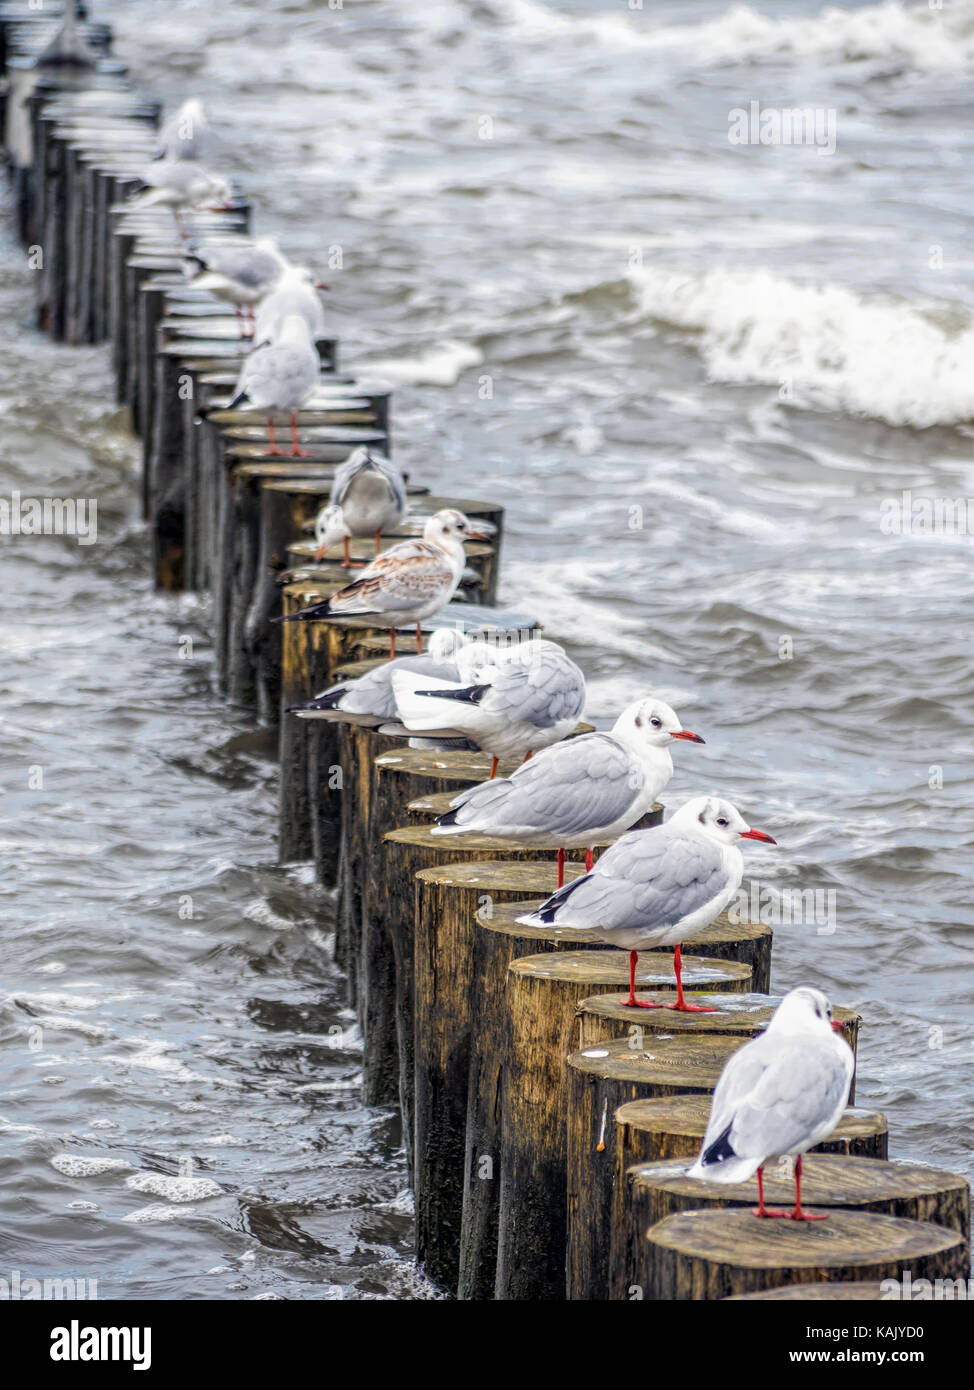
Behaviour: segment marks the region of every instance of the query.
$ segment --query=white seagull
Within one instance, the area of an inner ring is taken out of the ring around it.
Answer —
[[[840,1025],[832,1020],[831,1004],[823,993],[811,987],[798,987],[784,997],[766,1030],[729,1057],[718,1081],[700,1154],[687,1176],[718,1182],[740,1183],[757,1173],[759,1206],[753,1212],[758,1217],[786,1217],[798,1221],[823,1220],[826,1216],[804,1212],[801,1203],[802,1155],[833,1132],[846,1106],[854,1070],[854,1055],[848,1043],[837,1034]],[[791,1212],[764,1207],[763,1169],[768,1162],[786,1156],[795,1158],[796,1204]]]
[[[517,920],[528,925],[584,929],[598,932],[607,944],[630,950],[630,990],[627,1005],[648,1008],[666,1007],[680,1011],[715,1012],[684,1000],[681,975],[681,943],[714,920],[730,901],[743,879],[743,857],[736,843],[740,837],[775,844],[769,834],[749,827],[733,805],[713,795],[689,800],[665,824],[624,835],[605,852],[591,871],[555,892],[536,911]],[[639,949],[673,945],[677,1002],[666,1006],[637,999],[634,991]]]
[[[243,362],[235,393],[229,404],[231,410],[245,403],[268,413],[269,454],[276,455],[283,452],[276,447],[273,414],[275,410],[290,411],[291,457],[307,457],[308,453],[300,448],[297,435],[296,412],[317,386],[319,379],[319,357],[305,320],[296,314],[284,319],[279,335],[274,342],[255,349]]]
[[[150,165],[143,173],[144,182],[151,186],[129,200],[129,206],[136,209],[158,205],[170,207],[178,224],[182,214],[189,210],[206,208],[211,211],[226,211],[232,207],[232,191],[226,179],[208,171],[193,161],[166,158]]]
[[[276,338],[285,317],[296,314],[306,319],[312,338],[316,340],[324,336],[326,330],[325,313],[317,291],[327,289],[327,285],[317,280],[311,270],[304,266],[287,265],[269,291],[258,300],[254,335],[257,342],[262,343]]]
[[[404,541],[377,556],[358,578],[324,601],[280,619],[286,621],[326,620],[330,618],[364,619],[367,626],[385,627],[390,630],[390,658],[395,656],[396,626],[416,624],[416,651],[422,653],[422,620],[435,614],[451,600],[459,584],[465,565],[464,541],[486,539],[459,510],[448,508],[434,513],[426,523],[423,538]]]
[[[304,704],[289,707],[288,712],[296,713],[299,717],[349,723],[366,727],[375,727],[398,716],[391,682],[395,673],[403,671],[425,678],[436,676],[456,679],[460,677],[456,656],[472,640],[453,628],[442,628],[431,634],[426,654],[407,656],[384,662],[358,678],[340,682],[320,693]]]
[[[546,749],[507,778],[481,783],[460,793],[432,832],[442,835],[482,834],[558,851],[558,885],[564,884],[565,849],[587,848],[587,867],[591,869],[593,844],[627,831],[650,809],[674,773],[669,747],[674,740],[703,743],[701,736],[684,729],[675,711],[662,700],[651,695],[626,707],[610,731],[590,733]]]
[[[274,289],[288,268],[288,263],[272,238],[263,238],[253,241],[243,238],[235,238],[224,243],[204,244],[193,247],[186,257],[184,268],[198,267],[190,280],[192,287],[206,290],[222,301],[233,304],[239,321],[244,313],[253,313],[253,307]]]
[[[542,639],[533,639],[510,646],[487,647],[470,680],[431,679],[422,681],[406,671],[394,673],[392,683],[400,719],[409,732],[439,731],[460,733],[492,757],[490,778],[494,779],[500,758],[530,759],[532,755],[566,738],[576,726],[585,703],[585,680],[582,672],[557,643]]]
[[[350,557],[348,543],[350,537],[374,536],[376,555],[380,554],[381,534],[401,524],[407,508],[406,485],[401,473],[387,457],[366,447],[359,447],[336,469],[328,506],[322,509],[316,522],[318,545],[315,560],[321,560],[327,550],[339,538],[343,543],[343,567],[360,568]]]
[[[176,112],[165,122],[160,131],[156,157],[177,160],[198,160],[202,158],[209,130],[209,126],[202,102],[197,98],[191,98],[184,102]]]

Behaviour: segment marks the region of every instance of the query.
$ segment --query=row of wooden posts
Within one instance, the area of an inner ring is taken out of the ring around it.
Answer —
[[[966,1278],[969,1262],[969,1190],[963,1177],[916,1164],[889,1162],[885,1115],[851,1105],[833,1136],[806,1160],[804,1196],[832,1211],[824,1223],[758,1222],[750,1213],[755,1185],[709,1188],[684,1176],[706,1127],[709,1098],[726,1058],[770,1018],[771,928],[722,917],[688,943],[683,980],[720,1007],[712,1015],[626,1009],[627,957],[584,932],[525,927],[515,919],[556,885],[550,854],[483,838],[436,839],[430,825],[460,788],[487,777],[490,761],[478,753],[420,751],[370,729],[294,718],[281,712],[340,678],[361,674],[382,659],[386,633],[334,623],[275,624],[270,620],[324,597],[345,582],[336,560],[315,564],[306,529],[330,491],[335,465],[363,442],[391,452],[388,389],[341,373],[335,341],[321,341],[322,386],[299,416],[299,438],[312,457],[293,460],[268,455],[265,420],[226,407],[245,348],[236,319],[182,275],[183,231],[219,238],[249,234],[251,213],[243,195],[226,212],[191,214],[180,229],[170,213],[126,204],[155,146],[160,104],[134,90],[103,25],[88,28],[98,59],[86,66],[31,67],[51,24],[25,5],[0,8],[0,40],[8,83],[5,129],[20,230],[38,273],[38,322],[66,343],[110,342],[118,392],[143,447],[143,498],[158,587],[209,593],[219,690],[280,730],[281,798],[278,838],[281,861],[313,860],[319,881],[337,890],[336,952],[364,1033],[364,1093],[368,1103],[399,1106],[416,1212],[417,1258],[439,1288],[465,1299],[706,1299],[749,1296],[874,1297],[883,1278]],[[445,620],[531,631],[532,618],[495,608],[504,509],[477,499],[436,497],[409,479],[414,518],[450,504],[497,527],[492,543],[469,545],[462,603],[451,605]],[[670,953],[647,951],[636,980],[646,991],[672,988]],[[861,1019],[839,1008],[845,1035],[855,1048]],[[770,1174],[769,1199],[787,1201],[786,1176]],[[386,544],[416,530],[411,519]]]

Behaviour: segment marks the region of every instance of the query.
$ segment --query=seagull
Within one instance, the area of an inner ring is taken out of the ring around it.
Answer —
[[[209,126],[202,102],[197,98],[191,98],[184,102],[180,107],[165,123],[159,133],[159,142],[155,157],[159,159],[166,158],[176,160],[197,160],[201,158],[208,134]]]
[[[681,984],[681,943],[714,920],[737,892],[743,873],[743,857],[735,842],[742,838],[776,844],[769,834],[749,827],[734,806],[714,795],[690,799],[663,825],[623,835],[588,873],[556,891],[535,911],[517,920],[527,925],[596,930],[607,943],[630,951],[630,990],[627,1006],[649,1008],[665,1007],[685,1012],[716,1012],[685,1001]],[[664,1006],[635,998],[635,977],[639,949],[673,945],[677,1003]]]
[[[649,696],[626,707],[610,731],[593,732],[546,749],[507,778],[481,783],[458,794],[432,831],[434,835],[482,834],[558,851],[558,887],[564,884],[565,849],[586,848],[586,869],[592,868],[592,845],[628,830],[650,809],[674,772],[669,746],[673,740],[703,743],[701,736],[684,729],[675,711],[658,697]]]
[[[396,528],[405,516],[407,505],[405,482],[400,472],[387,457],[366,447],[359,447],[336,470],[328,505],[319,512],[320,527],[316,519],[316,534],[319,544],[314,559],[320,561],[329,547],[339,538],[343,543],[343,568],[362,568],[350,559],[348,542],[351,536],[374,536],[376,556],[380,553],[382,532]]]
[[[317,280],[309,267],[287,265],[273,285],[258,301],[254,336],[257,343],[274,340],[279,332],[284,318],[295,313],[306,319],[312,338],[316,340],[324,336],[326,328],[324,310],[317,292],[328,288],[326,284]]]
[[[492,757],[490,780],[494,779],[500,758],[530,759],[533,754],[563,740],[576,726],[585,703],[585,680],[582,672],[557,643],[542,639],[533,639],[510,646],[486,648],[483,663],[474,671],[472,681],[420,680],[406,671],[394,673],[392,683],[400,719],[408,731],[456,730]]]
[[[753,1214],[761,1218],[784,1217],[797,1221],[825,1220],[825,1215],[804,1212],[801,1202],[802,1155],[832,1133],[846,1105],[854,1070],[854,1052],[838,1033],[841,1025],[833,1021],[830,1001],[816,988],[799,987],[786,994],[765,1031],[735,1052],[726,1063],[717,1084],[701,1152],[687,1176],[717,1182],[740,1183],[757,1174],[759,1204]],[[790,1212],[765,1207],[763,1191],[763,1169],[769,1162],[785,1156],[795,1158],[796,1203]]]
[[[283,452],[276,447],[273,416],[273,410],[289,410],[292,447],[291,457],[307,457],[308,453],[300,448],[297,436],[296,411],[314,390],[319,381],[319,359],[305,320],[296,314],[285,318],[276,341],[254,350],[243,362],[235,393],[229,404],[231,410],[246,402],[258,409],[268,411],[269,454],[276,455]]]
[[[253,307],[275,288],[288,268],[288,263],[271,237],[251,241],[241,237],[224,243],[200,246],[192,249],[185,259],[184,269],[195,266],[199,268],[189,281],[193,287],[207,290],[217,298],[234,305],[238,320],[246,313],[253,314]],[[277,335],[268,334],[272,339]]]
[[[344,722],[366,727],[375,727],[398,716],[391,681],[397,672],[408,672],[414,676],[429,678],[435,675],[455,679],[459,676],[458,653],[472,641],[455,628],[442,628],[431,634],[426,654],[401,657],[383,663],[356,679],[341,682],[320,693],[307,703],[289,707],[288,711],[302,718]]]
[[[212,211],[228,211],[233,205],[232,189],[226,179],[202,168],[194,161],[167,158],[156,162],[143,172],[143,181],[151,187],[129,199],[129,206],[136,209],[158,205],[170,207],[178,224],[182,214],[189,210],[207,208]]]
[[[324,601],[282,618],[277,621],[304,621],[334,618],[368,618],[368,626],[387,627],[390,631],[390,658],[395,657],[396,626],[416,624],[416,652],[422,653],[422,620],[435,614],[451,600],[459,584],[465,564],[464,541],[485,539],[483,533],[473,530],[469,519],[457,509],[447,508],[434,513],[426,523],[423,538],[404,541],[377,556],[358,578]]]

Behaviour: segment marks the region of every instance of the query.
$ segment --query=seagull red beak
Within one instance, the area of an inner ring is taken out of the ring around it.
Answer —
[[[329,290],[329,285],[323,282],[316,282],[314,286],[316,290],[323,291]]]
[[[476,531],[471,531],[467,533],[466,540],[487,542],[489,538],[484,532]]]
[[[840,1022],[836,1020],[831,1020],[831,1028],[836,1032],[841,1034],[843,1030],[843,1026]]]
[[[771,836],[760,830],[750,828],[746,831],[741,833],[741,837],[774,845],[778,844]]]
[[[672,738],[704,744],[705,740],[700,736],[688,730],[682,729],[671,733]]]

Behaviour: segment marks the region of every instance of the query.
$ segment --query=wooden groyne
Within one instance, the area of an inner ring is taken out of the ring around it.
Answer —
[[[319,882],[335,890],[335,948],[364,1037],[363,1086],[367,1102],[398,1107],[416,1210],[416,1257],[438,1287],[459,1299],[600,1300],[788,1297],[869,1298],[885,1277],[966,1277],[969,1265],[969,1189],[958,1175],[889,1159],[886,1117],[851,1105],[836,1129],[807,1159],[806,1200],[830,1218],[808,1226],[755,1219],[756,1183],[720,1188],[685,1176],[705,1130],[711,1094],[726,1060],[767,1025],[774,1008],[771,928],[722,916],[685,943],[684,982],[714,1013],[649,1012],[627,1006],[628,959],[592,933],[526,926],[518,921],[556,886],[551,854],[484,837],[442,839],[430,830],[458,790],[488,777],[491,759],[478,751],[418,749],[376,727],[297,719],[286,712],[337,680],[359,676],[387,659],[385,630],[337,622],[277,622],[335,593],[347,580],[338,555],[317,561],[308,529],[329,497],[337,466],[363,443],[394,454],[392,393],[347,371],[334,338],[319,338],[320,385],[296,416],[300,458],[274,453],[265,417],[229,405],[242,361],[251,347],[235,314],[184,277],[185,233],[231,241],[257,233],[245,191],[237,186],[220,210],[172,212],[132,201],[157,145],[163,102],[135,89],[104,24],[81,24],[84,51],[71,61],[38,61],[58,24],[24,4],[0,8],[0,52],[5,74],[5,142],[20,234],[37,274],[37,324],[65,344],[109,344],[119,400],[142,444],[141,494],[156,586],[209,594],[218,692],[280,733],[280,815],[267,831],[283,862],[310,861]],[[468,543],[460,597],[435,620],[532,636],[535,617],[496,607],[505,509],[489,500],[433,495],[421,478],[408,477],[409,520],[382,537],[383,548],[416,533],[416,521],[447,505],[490,524],[490,540]],[[670,953],[643,952],[636,983],[661,1003],[673,997]],[[863,1022],[853,1010],[835,1010],[846,1037],[857,1049]],[[785,1176],[768,1175],[772,1197],[783,1199]],[[355,541],[353,558],[368,558],[371,543]],[[582,872],[581,855],[566,867],[569,881]]]

